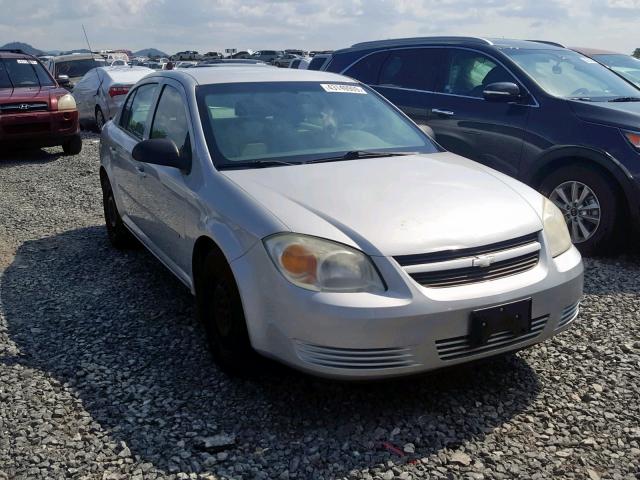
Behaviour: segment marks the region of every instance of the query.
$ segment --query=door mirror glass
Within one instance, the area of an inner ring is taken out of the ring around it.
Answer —
[[[171,167],[185,171],[189,171],[191,166],[191,160],[184,155],[181,155],[178,148],[174,142],[167,138],[156,138],[142,141],[135,146],[132,152],[132,156],[135,160],[140,162]]]
[[[520,97],[520,88],[515,83],[509,82],[496,82],[488,85],[484,88],[483,95],[484,99],[488,101],[499,102],[510,102],[518,100]]]

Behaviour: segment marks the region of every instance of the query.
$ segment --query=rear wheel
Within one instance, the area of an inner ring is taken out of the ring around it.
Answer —
[[[81,152],[82,148],[82,140],[80,135],[75,135],[64,141],[62,145],[63,150],[66,155],[77,155]]]
[[[106,122],[104,115],[100,107],[96,107],[95,116],[95,123],[97,132],[101,132]]]
[[[251,346],[240,296],[232,271],[226,261],[218,252],[212,251],[205,258],[203,268],[197,283],[196,296],[198,315],[205,329],[210,350],[215,362],[226,372],[235,375],[245,376],[255,371],[257,354]]]
[[[572,164],[555,170],[544,179],[539,190],[559,207],[564,215],[573,242],[584,255],[595,255],[607,253],[613,243],[616,224],[620,207],[615,188],[610,181],[599,170],[582,165]]]
[[[109,238],[113,246],[119,249],[125,249],[136,245],[137,241],[130,231],[126,228],[118,211],[115,200],[112,188],[109,181],[106,176],[102,179],[103,203],[103,207],[106,227]]]

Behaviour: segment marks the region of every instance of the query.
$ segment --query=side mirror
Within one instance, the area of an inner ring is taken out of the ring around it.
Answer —
[[[521,94],[520,89],[515,83],[509,82],[495,82],[497,83],[492,83],[486,86],[483,92],[484,99],[488,101],[499,102],[512,102],[518,100]]]
[[[140,162],[171,167],[184,171],[189,171],[191,167],[191,159],[180,153],[178,148],[172,140],[164,138],[156,138],[142,141],[137,144],[132,151],[132,155],[134,159]]]
[[[435,133],[431,127],[425,124],[418,124],[418,126],[420,129],[421,130],[432,139],[435,139]]]
[[[66,86],[70,84],[70,80],[68,75],[62,74],[57,76],[57,81],[61,86]]]

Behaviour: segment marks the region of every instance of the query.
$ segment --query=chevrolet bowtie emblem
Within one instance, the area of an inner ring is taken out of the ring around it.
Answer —
[[[482,256],[477,256],[473,258],[472,262],[472,266],[477,267],[487,267],[491,265],[494,261],[494,256],[488,255],[484,255]]]

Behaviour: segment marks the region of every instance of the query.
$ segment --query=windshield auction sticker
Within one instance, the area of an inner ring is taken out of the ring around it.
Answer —
[[[321,86],[326,92],[335,93],[343,93],[364,94],[368,94],[362,87],[354,85],[336,84],[321,84]]]

